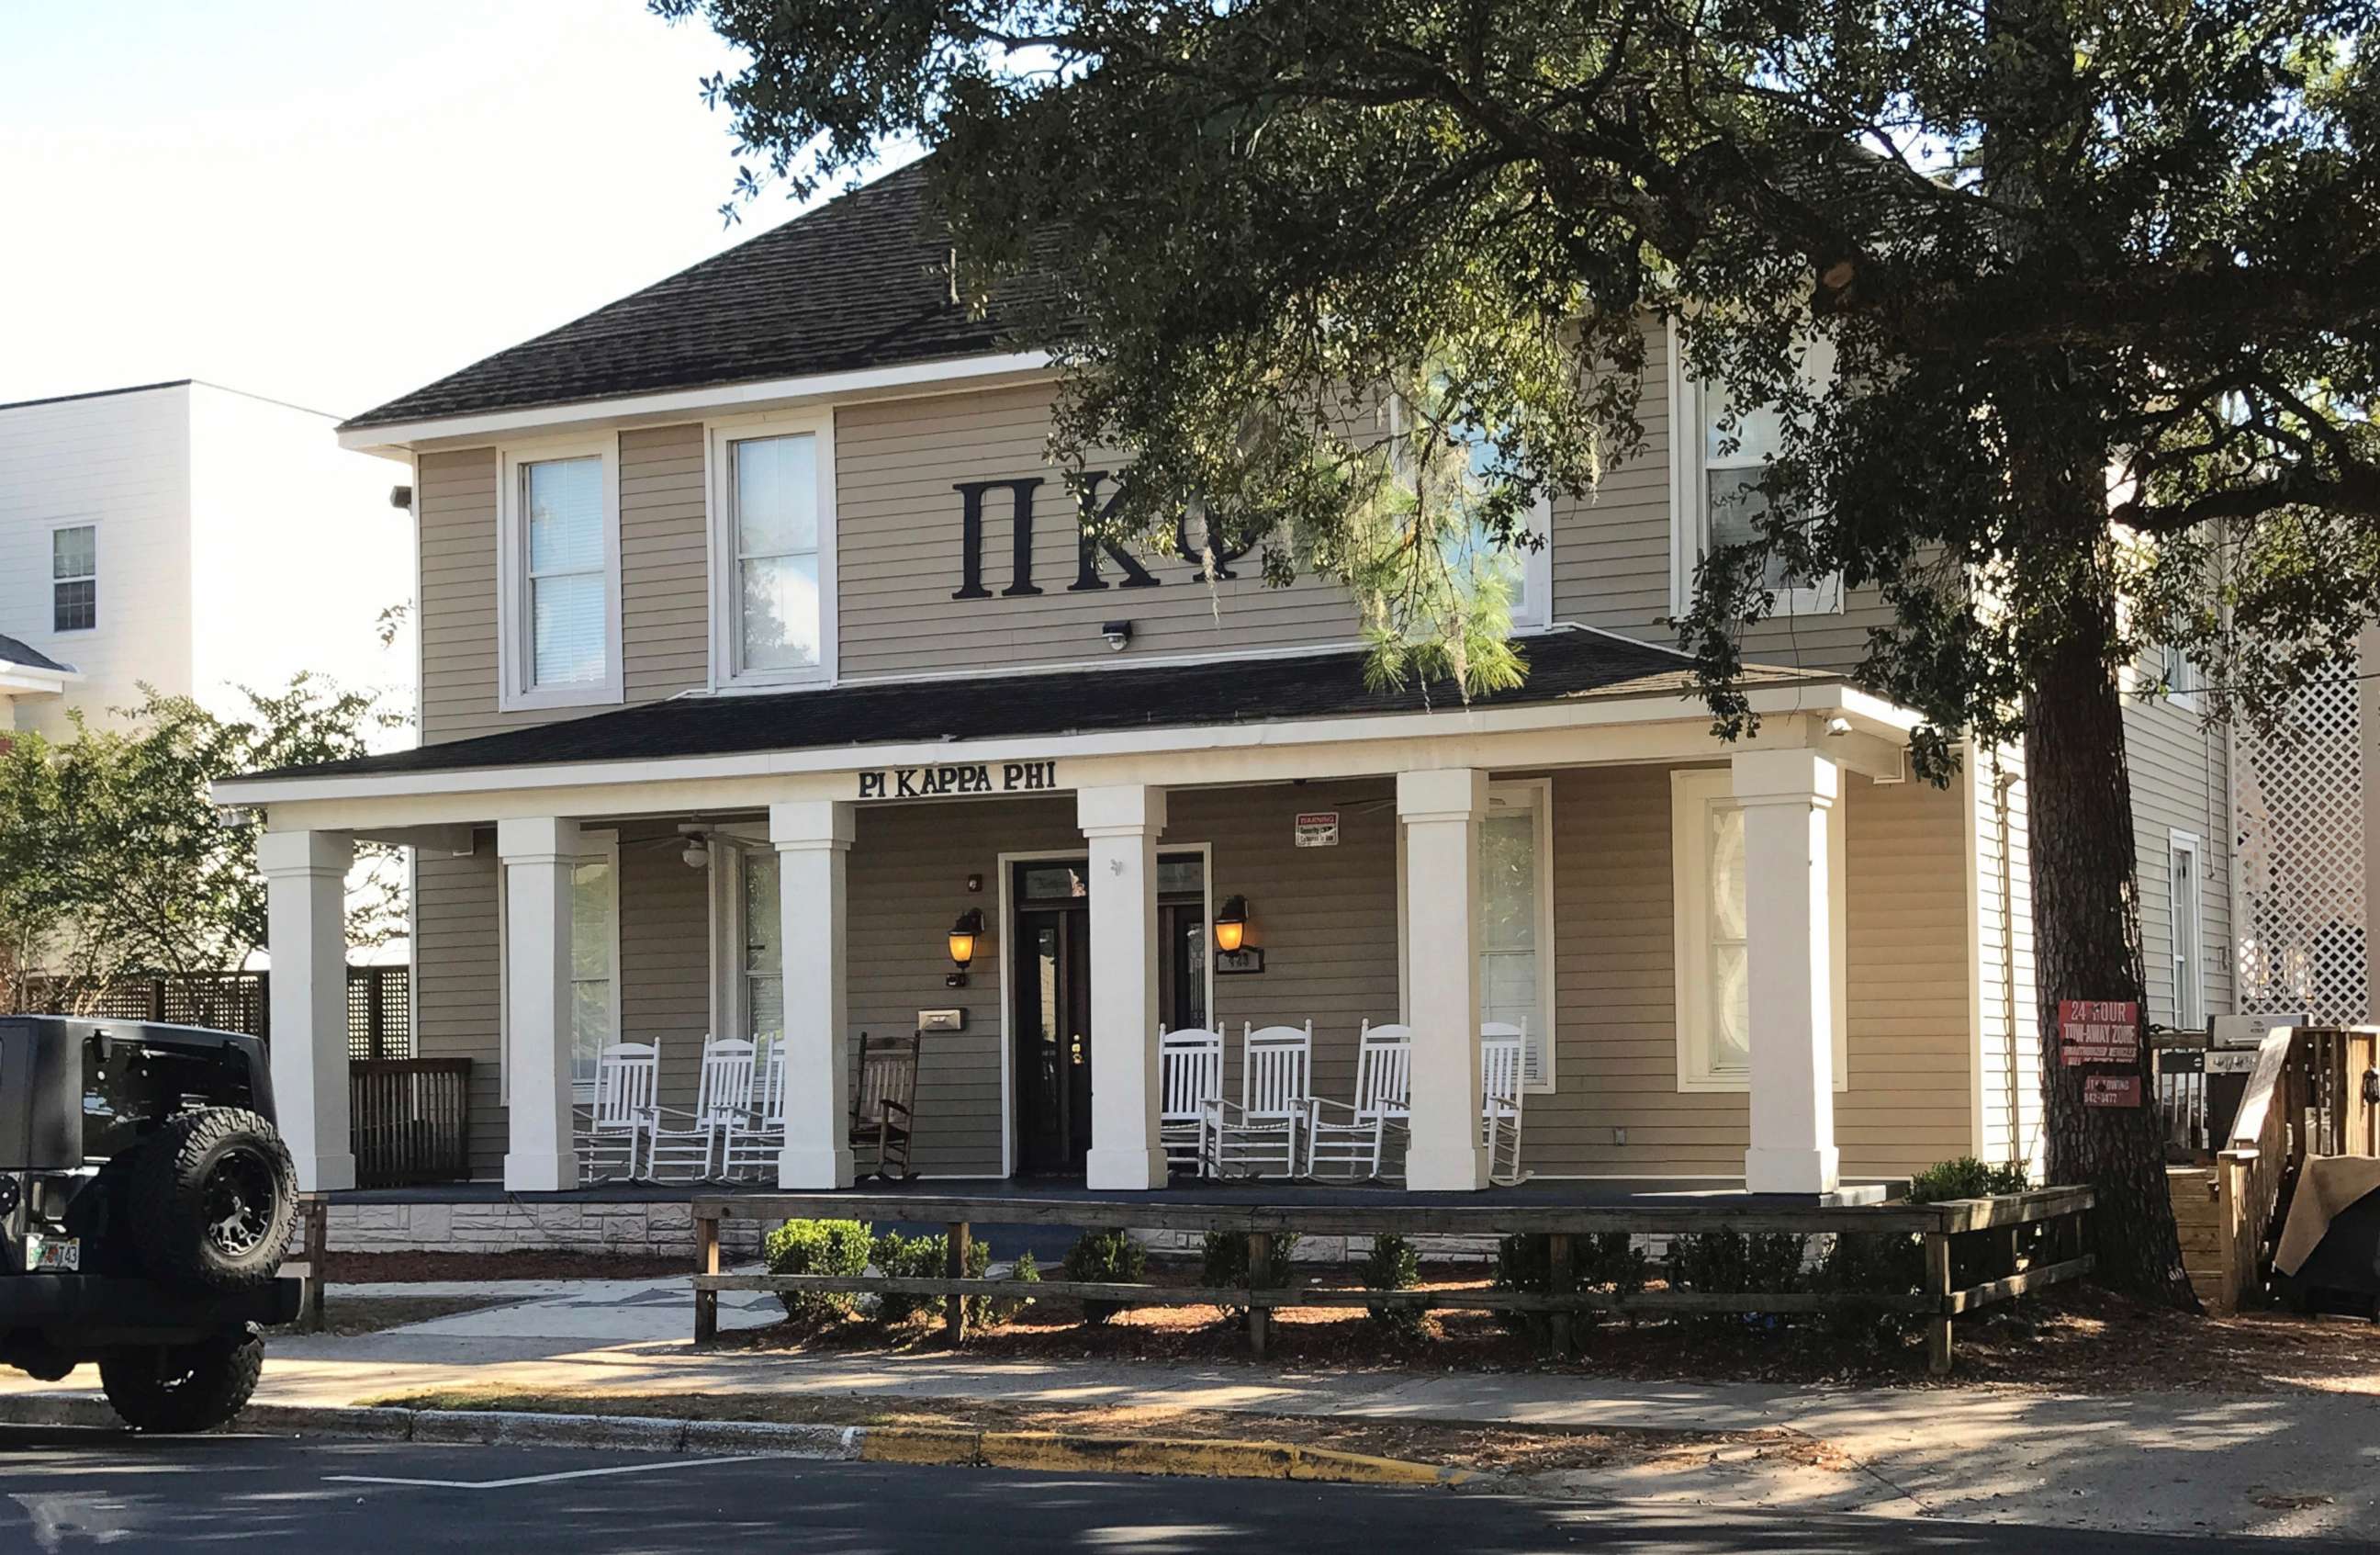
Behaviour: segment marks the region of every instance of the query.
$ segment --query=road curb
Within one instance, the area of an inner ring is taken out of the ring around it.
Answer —
[[[1380,1486],[1456,1486],[1482,1478],[1473,1471],[1283,1442],[1152,1438],[917,1427],[847,1427],[806,1423],[696,1421],[648,1416],[261,1403],[245,1410],[237,1425],[249,1431],[311,1433],[427,1444],[563,1446],[688,1453],[759,1452],[808,1459],[1008,1468],[1051,1472],[1277,1479]],[[103,1398],[88,1394],[0,1395],[0,1424],[125,1429]]]

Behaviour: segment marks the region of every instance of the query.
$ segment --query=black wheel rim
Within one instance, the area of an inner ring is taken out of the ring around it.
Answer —
[[[218,1253],[228,1258],[244,1258],[264,1243],[272,1229],[277,1184],[271,1163],[254,1150],[235,1148],[217,1160],[204,1184],[202,1205],[208,1244]]]

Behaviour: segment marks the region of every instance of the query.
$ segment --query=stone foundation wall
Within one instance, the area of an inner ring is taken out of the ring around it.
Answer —
[[[691,1265],[695,1243],[689,1205],[683,1203],[504,1203],[333,1204],[326,1230],[329,1248],[344,1252],[424,1251],[490,1253],[520,1250],[630,1253],[644,1256],[684,1256]],[[756,1257],[762,1228],[750,1221],[722,1221],[722,1247],[728,1256]]]

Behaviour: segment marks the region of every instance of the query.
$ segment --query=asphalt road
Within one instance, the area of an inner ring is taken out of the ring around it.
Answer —
[[[1540,1502],[1478,1494],[1245,1481],[1047,1476],[1005,1471],[816,1463],[779,1458],[708,1458],[528,1447],[452,1447],[237,1436],[142,1440],[103,1432],[0,1427],[0,1551],[305,1549],[310,1555],[460,1550],[512,1555],[713,1555],[742,1550],[798,1549],[805,1555],[985,1555],[1056,1550],[1190,1555],[1220,1550],[1500,1555],[1522,1551],[1610,1551],[1617,1555],[2143,1555],[2232,1548],[2267,1552],[2350,1549],[2252,1539],[2223,1546],[2199,1539],[1875,1519],[1727,1516]]]

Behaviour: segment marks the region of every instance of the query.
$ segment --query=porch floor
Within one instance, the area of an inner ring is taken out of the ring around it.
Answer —
[[[1596,1208],[1723,1203],[1751,1209],[1875,1202],[1906,1193],[1907,1178],[1847,1179],[1835,1196],[1754,1194],[1721,1178],[1540,1178],[1474,1192],[1414,1192],[1392,1184],[1335,1184],[1283,1179],[1224,1182],[1194,1180],[1140,1192],[1093,1189],[1065,1179],[972,1179],[936,1177],[896,1182],[867,1181],[842,1192],[856,1197],[965,1198],[996,1206],[1000,1201],[1077,1201],[1088,1204],[1140,1203],[1172,1206],[1328,1208],[1415,1204],[1482,1207],[1568,1205]],[[334,1204],[674,1203],[725,1197],[783,1196],[786,1190],[758,1183],[602,1183],[558,1192],[508,1192],[499,1181],[476,1181],[404,1187],[343,1190],[328,1196]]]

